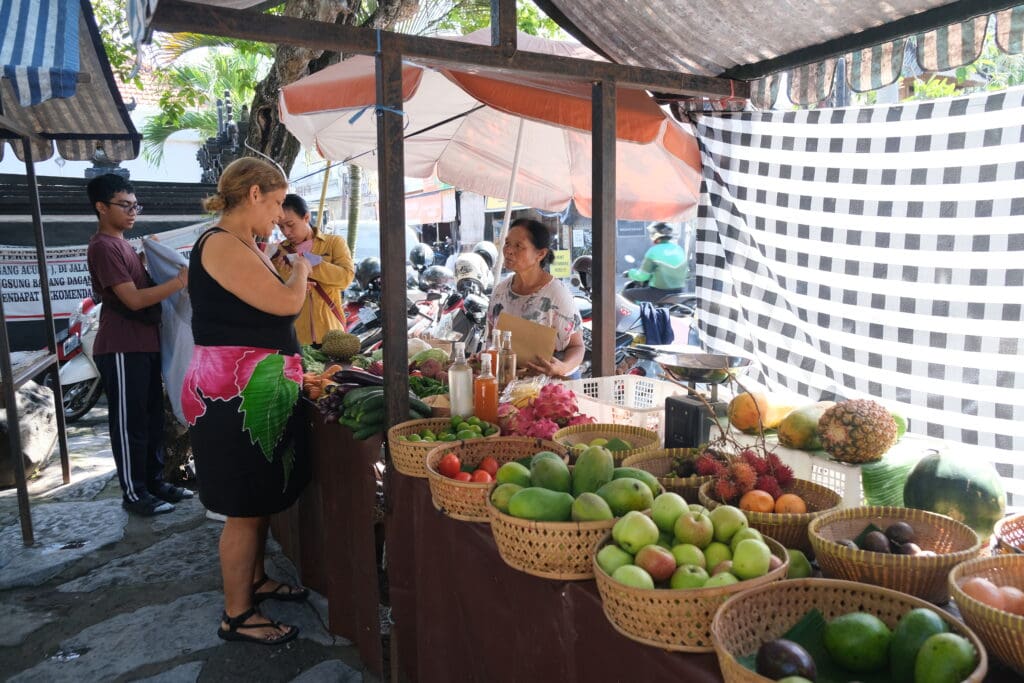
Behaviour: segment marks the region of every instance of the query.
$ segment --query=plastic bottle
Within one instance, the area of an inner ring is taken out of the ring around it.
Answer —
[[[498,381],[491,371],[492,363],[490,353],[481,353],[481,373],[474,381],[474,392],[473,396],[474,414],[480,419],[493,424],[497,424],[498,410]]]
[[[453,363],[448,372],[451,415],[468,418],[474,414],[473,397],[473,372],[465,357],[465,343],[456,341],[453,345],[452,359]]]
[[[510,382],[516,379],[517,366],[516,365],[516,355],[512,348],[512,344],[511,331],[503,331],[502,335],[501,346],[499,351],[497,364],[498,368],[497,378],[499,390],[503,391]]]

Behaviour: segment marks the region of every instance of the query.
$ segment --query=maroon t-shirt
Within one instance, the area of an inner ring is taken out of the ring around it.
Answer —
[[[143,312],[122,313],[129,310],[119,301],[113,290],[114,286],[131,281],[140,289],[154,285],[144,267],[141,258],[126,240],[97,233],[90,238],[87,254],[87,260],[94,292],[98,294],[105,304],[101,310],[99,327],[94,348],[94,354],[125,352],[156,352],[160,351],[159,324],[136,319]]]

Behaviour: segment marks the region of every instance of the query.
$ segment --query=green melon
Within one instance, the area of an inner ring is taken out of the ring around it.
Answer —
[[[910,473],[904,486],[904,504],[908,507],[930,511],[945,515],[962,522],[976,531],[983,540],[991,535],[994,525],[1005,513],[1006,497],[1004,487],[996,470],[991,464],[943,453],[935,453],[922,458]]]

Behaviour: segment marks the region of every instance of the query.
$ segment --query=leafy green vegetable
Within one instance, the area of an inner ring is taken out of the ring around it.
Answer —
[[[441,349],[433,348],[428,350],[418,353],[410,359],[410,362],[414,364],[420,364],[430,359],[434,359],[443,365],[447,363],[448,359],[448,355]]]
[[[448,387],[437,380],[428,377],[414,376],[409,376],[409,387],[417,396],[421,398],[433,395],[448,394]]]
[[[300,350],[302,363],[304,371],[311,372],[321,373],[325,370],[327,363],[331,361],[325,354],[310,345],[303,345]]]

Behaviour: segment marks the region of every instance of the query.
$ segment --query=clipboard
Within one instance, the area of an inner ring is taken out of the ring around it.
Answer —
[[[554,354],[557,337],[555,329],[501,311],[494,326],[503,331],[510,331],[513,350],[516,354],[518,363],[525,367],[526,362],[531,362],[538,357],[545,359],[551,358]]]

